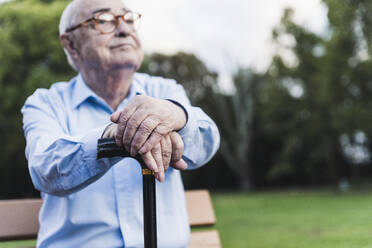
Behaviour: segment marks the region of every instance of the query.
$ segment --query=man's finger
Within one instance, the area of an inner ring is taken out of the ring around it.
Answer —
[[[159,143],[162,137],[167,135],[171,130],[169,127],[164,124],[160,124],[153,130],[150,136],[143,145],[139,151],[140,154],[145,153],[149,151],[158,143]]]
[[[120,117],[121,111],[117,111],[115,112],[110,116],[110,120],[115,123],[117,123]]]
[[[117,120],[118,128],[117,126],[117,131],[115,137],[116,144],[120,147],[123,146],[123,137],[127,122],[135,111],[137,109],[134,107],[130,107],[128,108],[124,108],[120,113],[119,119]],[[115,116],[113,117],[116,117],[116,113]]]
[[[139,109],[137,109],[131,116],[129,120],[128,120],[124,131],[123,138],[122,137],[124,147],[130,152],[133,157],[137,154],[131,152],[132,148],[133,138],[134,140],[135,134],[139,131],[138,129],[141,124],[146,118],[148,114],[144,111]],[[149,133],[146,138],[149,136],[152,130]]]
[[[171,141],[172,145],[172,149],[171,164],[173,164],[178,161],[181,160],[183,154],[184,148],[184,144],[182,139],[180,135],[176,132],[172,132],[169,134]]]
[[[153,156],[151,152],[147,152],[149,153],[146,153],[142,155],[141,156],[143,160],[148,168],[149,169],[155,172],[158,172],[158,170],[155,159],[154,160]]]
[[[159,123],[158,119],[151,118],[151,116],[148,116],[139,126],[135,133],[131,143],[130,152],[132,156],[135,156],[146,141],[151,135],[152,133]],[[153,148],[151,147],[152,148],[148,150],[150,150]]]
[[[167,171],[168,168],[171,160],[172,147],[171,146],[171,140],[169,135],[166,135],[166,136],[162,138],[160,144],[161,142],[161,150],[163,163],[164,169],[164,171]]]
[[[182,159],[181,159],[176,162],[170,165],[175,169],[182,170],[186,170],[187,168],[187,163]]]
[[[157,168],[158,166],[158,171],[155,175],[158,181],[163,182],[164,180],[164,169],[162,157],[161,148],[161,146],[159,142],[151,151],[151,153],[153,157],[156,162]]]

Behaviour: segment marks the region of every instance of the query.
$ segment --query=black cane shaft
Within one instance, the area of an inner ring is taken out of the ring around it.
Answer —
[[[156,196],[155,183],[155,179],[154,175],[143,175],[143,203],[144,225],[144,243],[146,248],[157,248],[157,234],[156,211]]]
[[[138,155],[134,158],[137,159],[141,165],[143,178],[143,206],[144,228],[144,248],[157,248],[157,234],[156,211],[156,198],[155,179],[154,175],[152,171],[148,169],[141,157]],[[121,147],[117,147],[114,139],[99,139],[97,146],[97,159],[104,158],[108,158],[117,156],[126,157],[130,157],[129,153]]]

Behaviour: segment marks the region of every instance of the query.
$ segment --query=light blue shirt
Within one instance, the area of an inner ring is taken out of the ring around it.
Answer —
[[[29,165],[29,170],[34,186],[42,192],[43,204],[39,214],[40,229],[37,240],[37,247],[86,248],[117,247],[143,247],[142,175],[139,164],[136,160],[129,158],[96,159],[97,141],[101,136],[106,126],[110,123],[109,118],[113,111],[107,103],[90,89],[80,74],[69,82],[54,83],[50,89],[39,89],[27,99],[22,109],[25,136],[27,141],[26,154]],[[188,113],[188,121],[185,127],[179,131],[185,146],[183,158],[187,163],[189,169],[194,169],[206,163],[214,154],[219,146],[220,139],[216,124],[199,108],[191,106],[183,88],[173,80],[136,73],[128,95],[121,103],[118,109],[125,107],[135,95],[142,94],[161,99],[172,99],[181,104]],[[183,185],[179,171],[170,167],[165,174],[165,179],[163,183],[156,182],[158,247],[188,247],[189,227]]]

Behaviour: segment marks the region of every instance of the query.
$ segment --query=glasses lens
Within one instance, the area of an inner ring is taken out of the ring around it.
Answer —
[[[115,17],[113,14],[109,13],[103,13],[96,17],[97,28],[104,33],[108,33],[114,31],[115,27]]]
[[[124,15],[124,19],[127,24],[133,25],[134,29],[136,30],[138,29],[140,25],[140,21],[141,15],[137,13],[132,12],[128,12]]]

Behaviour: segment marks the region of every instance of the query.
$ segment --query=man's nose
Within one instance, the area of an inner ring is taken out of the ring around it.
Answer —
[[[127,22],[122,19],[124,18],[118,18],[118,25],[115,31],[115,35],[120,36],[126,37],[127,36],[132,32],[133,32],[133,28],[132,25],[128,24]]]

